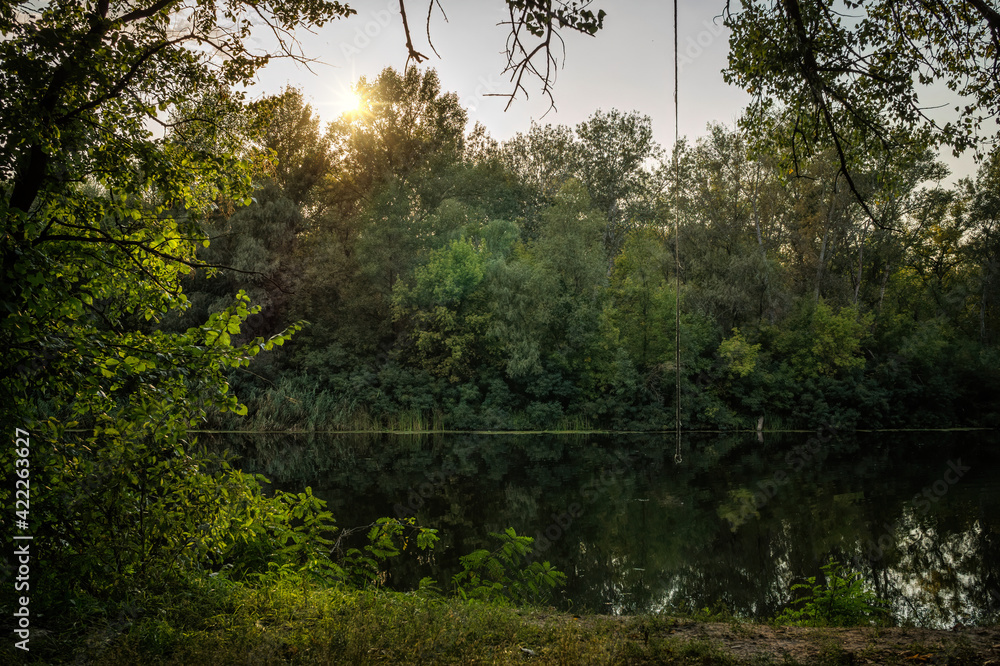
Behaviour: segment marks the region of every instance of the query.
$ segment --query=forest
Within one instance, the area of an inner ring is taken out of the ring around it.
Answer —
[[[949,548],[978,567],[968,587],[985,602],[1000,603],[987,554],[994,540],[985,499],[969,514],[958,498],[975,497],[991,453],[945,461],[936,477],[897,477],[890,502],[850,505],[880,483],[881,467],[915,442],[875,437],[857,474],[855,429],[996,428],[1000,423],[1000,153],[990,124],[1000,113],[1000,13],[986,2],[891,2],[843,3],[863,13],[846,22],[824,2],[719,3],[731,44],[725,79],[754,97],[733,126],[708,122],[703,136],[658,146],[650,117],[603,99],[577,126],[538,123],[504,141],[474,122],[420,52],[414,3],[398,2],[406,64],[355,81],[359,107],[325,124],[310,104],[310,90],[256,91],[256,74],[274,58],[310,63],[295,35],[354,20],[357,10],[334,0],[2,2],[0,14],[0,420],[7,432],[0,499],[8,553],[2,562],[3,660],[21,663],[510,663],[542,654],[541,663],[741,663],[697,641],[684,648],[668,637],[679,621],[664,615],[597,627],[582,641],[574,617],[546,615],[568,575],[533,551],[533,538],[490,520],[537,518],[558,531],[551,553],[581,554],[566,516],[600,534],[595,549],[623,542],[605,523],[640,507],[631,525],[647,525],[646,502],[619,489],[657,494],[660,537],[674,539],[671,524],[690,526],[698,549],[671,542],[670,553],[710,553],[717,543],[764,544],[814,501],[830,516],[862,516],[878,545],[915,520],[948,522]],[[454,501],[445,513],[456,526],[487,529],[462,553],[417,507],[360,526],[346,523],[310,485],[272,482],[215,433],[262,432],[271,461],[343,479],[357,460],[386,468],[404,459],[441,469],[405,470],[386,487],[465,501],[493,482],[509,507],[488,517]],[[554,101],[555,44],[601,35],[606,13],[589,2],[505,0],[510,106],[532,91]],[[810,551],[815,542],[802,535],[785,549],[850,590],[842,615],[814,617],[823,586],[795,602],[777,561],[762,595],[784,621],[869,624],[890,622],[861,575]],[[454,566],[440,581],[427,576],[406,591],[387,584],[393,559],[416,569],[436,564],[435,545]],[[682,475],[670,470],[668,432],[710,431]],[[929,117],[918,88],[939,82],[964,100],[944,120]],[[977,172],[954,180],[937,156],[946,150],[975,152]],[[512,460],[552,462],[503,487]],[[911,482],[935,505],[926,517],[905,496]],[[504,434],[483,447],[473,432],[543,433],[537,441]],[[600,479],[592,508],[572,481]],[[546,508],[544,490],[564,492],[565,506]],[[317,440],[329,432],[361,432],[362,440]],[[833,494],[824,471],[835,468],[845,491]],[[560,439],[565,432],[603,432],[598,439]],[[889,561],[880,544],[867,573]],[[698,618],[743,621],[705,608]],[[254,40],[261,29],[276,41],[262,50]],[[624,431],[642,431],[632,451]],[[919,524],[931,543],[939,526]]]
[[[324,128],[298,89],[256,103],[245,125],[267,129],[253,137],[262,169],[252,205],[211,215],[202,262],[237,268],[214,278],[204,269],[184,277],[191,308],[163,322],[166,330],[183,330],[229,303],[240,289],[262,308],[234,341],[275,334],[296,321],[303,327],[287,345],[230,374],[229,383],[250,411],[247,417],[213,418],[212,427],[249,430],[482,429],[530,430],[563,429],[665,430],[674,428],[676,300],[680,296],[681,420],[686,429],[753,429],[761,416],[767,428],[996,426],[1000,393],[998,231],[1000,158],[992,156],[975,176],[947,187],[948,172],[927,147],[864,164],[854,177],[876,217],[871,218],[844,184],[832,148],[802,160],[773,147],[790,118],[774,113],[763,123],[773,134],[752,137],[742,128],[711,124],[705,137],[681,143],[671,156],[653,141],[650,119],[635,111],[598,110],[576,127],[539,124],[505,142],[494,141],[483,126],[469,127],[456,95],[441,90],[433,70],[388,70],[356,87],[364,105]]]

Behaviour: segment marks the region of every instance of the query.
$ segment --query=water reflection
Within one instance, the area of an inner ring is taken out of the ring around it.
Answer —
[[[578,610],[625,613],[723,604],[736,614],[760,618],[773,617],[790,601],[790,584],[820,574],[820,568],[831,556],[853,565],[892,607],[897,619],[932,626],[994,622],[1000,609],[1000,510],[998,443],[995,433],[950,433],[770,436],[764,445],[753,435],[687,438],[683,464],[673,464],[673,438],[650,435],[427,435],[227,436],[225,444],[245,455],[243,465],[292,490],[311,484],[344,526],[362,525],[384,515],[414,515],[420,523],[440,529],[442,540],[430,571],[412,561],[392,564],[391,584],[406,590],[428,574],[446,586],[461,554],[490,545],[488,534],[510,527],[536,538],[537,555],[570,575],[564,597]]]

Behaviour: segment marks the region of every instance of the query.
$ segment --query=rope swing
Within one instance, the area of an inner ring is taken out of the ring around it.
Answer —
[[[679,201],[680,179],[678,151],[679,139],[679,101],[678,90],[679,86],[678,41],[678,0],[673,0],[674,22],[674,114],[675,136],[674,151],[674,244],[675,266],[675,367],[676,379],[675,402],[675,425],[676,447],[674,459],[676,464],[682,463],[681,444],[681,410],[680,405],[681,385],[680,338],[680,273],[679,250]]]

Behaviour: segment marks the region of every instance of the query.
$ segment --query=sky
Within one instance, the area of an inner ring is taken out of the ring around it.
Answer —
[[[471,120],[483,123],[495,139],[503,140],[528,129],[533,121],[574,126],[599,110],[637,111],[651,117],[656,138],[665,148],[673,145],[674,127],[673,90],[673,19],[671,2],[626,1],[594,3],[608,11],[604,29],[595,37],[565,31],[565,60],[561,56],[554,89],[555,109],[551,109],[538,80],[527,80],[528,100],[522,94],[505,112],[506,97],[490,97],[489,93],[509,93],[513,86],[503,72],[506,62],[504,51],[508,28],[496,25],[507,18],[503,0],[441,0],[447,19],[435,8],[430,31],[439,59],[428,44],[426,32],[426,3],[410,1],[407,6],[415,48],[430,57],[421,66],[437,69],[444,91],[457,93]],[[271,64],[260,74],[256,93],[277,92],[286,85],[298,86],[324,121],[333,120],[348,107],[350,86],[362,75],[373,79],[386,65],[402,70],[406,63],[405,39],[397,0],[361,0],[350,3],[359,14],[327,25],[313,34],[298,33],[304,53],[326,63],[312,65],[313,73],[288,61]],[[750,96],[723,83],[721,71],[727,63],[728,35],[718,15],[724,3],[682,0],[679,10],[680,82],[680,135],[693,137],[704,134],[708,121],[734,123]]]
[[[509,29],[499,24],[507,18],[504,0],[440,0],[440,9],[436,6],[430,21],[430,34],[438,58],[426,37],[427,2],[410,0],[407,9],[415,49],[430,57],[420,66],[436,68],[444,91],[455,92],[468,112],[470,125],[479,120],[494,138],[502,140],[529,129],[532,122],[575,126],[598,110],[636,111],[651,118],[655,139],[668,150],[674,143],[673,63],[673,3],[668,0],[597,0],[592,7],[607,10],[604,27],[595,37],[565,31],[565,58],[560,58],[554,89],[555,110],[535,79],[527,81],[528,99],[522,93],[505,112],[508,98],[489,95],[513,90],[508,75],[502,74],[506,63],[504,48]],[[350,89],[361,75],[373,80],[384,67],[405,68],[407,51],[398,0],[357,0],[349,3],[358,14],[331,23],[311,34],[301,30],[297,35],[305,54],[320,61],[308,69],[287,60],[272,63],[258,75],[257,95],[278,92],[287,85],[299,87],[325,123],[336,118],[351,105]],[[680,0],[678,21],[679,61],[679,134],[694,139],[705,134],[708,123],[734,124],[750,100],[748,93],[724,83],[722,73],[727,64],[729,31],[722,25],[723,0]],[[971,157],[956,159],[949,154],[941,156],[956,177],[974,173]]]

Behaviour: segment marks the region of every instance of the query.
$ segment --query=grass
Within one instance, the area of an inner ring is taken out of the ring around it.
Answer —
[[[795,666],[864,663],[909,664],[932,658],[938,663],[960,666],[983,663],[984,653],[961,636],[915,642],[879,641],[872,628],[850,630],[871,633],[872,642],[845,650],[843,629],[782,628],[765,636],[769,626],[749,624],[720,609],[705,609],[682,619],[665,614],[628,617],[578,616],[540,608],[529,609],[411,593],[354,590],[285,580],[250,587],[221,578],[205,577],[155,594],[139,592],[113,605],[92,604],[84,613],[77,598],[74,612],[54,619],[38,617],[32,626],[31,653],[14,650],[11,640],[0,646],[0,663],[49,664],[90,664],[94,666],[276,664],[326,665],[331,664],[593,664],[741,666]],[[778,634],[786,641],[793,638],[806,646],[793,654],[772,649]],[[736,645],[752,648],[739,655],[730,651]]]
[[[627,617],[569,615],[544,608],[525,608],[446,597],[432,590],[406,593],[319,585],[290,575],[258,579],[251,585],[211,575],[160,586],[157,593],[131,589],[128,598],[103,603],[79,594],[58,607],[59,615],[38,614],[32,622],[31,653],[15,650],[12,640],[0,645],[0,663],[49,664],[227,666],[231,664],[362,664],[660,664],[692,666],[835,666],[860,663],[908,664],[929,661],[956,666],[981,664],[1000,635],[995,629],[966,634],[920,630],[918,634],[886,628],[793,627],[751,623],[721,606]]]
[[[29,654],[14,650],[9,644],[0,648],[0,662],[35,664],[85,663],[100,666],[145,664],[225,666],[231,664],[705,664],[731,665],[769,663],[761,660],[740,661],[709,640],[681,640],[669,635],[673,622],[660,617],[614,618],[577,616],[404,593],[347,590],[285,581],[253,588],[219,578],[205,578],[157,595],[139,595],[112,608],[93,612],[87,617],[65,618],[59,630],[35,631]]]

